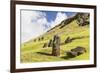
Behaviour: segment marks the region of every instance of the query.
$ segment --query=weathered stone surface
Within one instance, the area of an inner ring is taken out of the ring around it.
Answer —
[[[55,35],[53,39],[53,43],[52,50],[52,55],[55,56],[60,56],[60,37],[57,35]]]
[[[71,51],[67,51],[66,53],[68,57],[73,58],[71,57],[76,57],[77,56],[77,52]]]
[[[87,13],[80,13],[77,18],[77,24],[78,22],[79,26],[83,26],[89,24],[88,18],[89,20],[89,14]]]
[[[86,52],[85,48],[83,47],[77,46],[79,47],[74,48],[76,49],[71,49],[71,51],[77,52],[79,56],[81,54],[82,54]]]
[[[66,53],[68,57],[75,57],[86,52],[86,49],[83,47],[82,47],[79,46],[75,48],[70,50],[71,51],[67,51]]]

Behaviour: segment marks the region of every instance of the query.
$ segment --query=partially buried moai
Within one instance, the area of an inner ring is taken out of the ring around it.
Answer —
[[[60,56],[60,37],[57,35],[56,34],[53,38],[53,42],[52,49],[52,55],[55,56]]]

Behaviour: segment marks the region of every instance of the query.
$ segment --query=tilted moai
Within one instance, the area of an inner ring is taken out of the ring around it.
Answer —
[[[72,42],[72,39],[69,37],[68,36],[65,40],[65,44],[68,43]]]
[[[52,51],[52,55],[55,56],[60,56],[60,37],[57,35],[55,35],[53,39]]]

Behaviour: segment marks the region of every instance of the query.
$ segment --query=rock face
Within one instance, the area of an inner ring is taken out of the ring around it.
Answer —
[[[72,51],[68,51],[66,52],[67,56],[73,58],[71,57],[75,57],[82,54],[86,52],[86,49],[83,47],[77,46],[79,47],[77,47],[73,49],[70,50]]]
[[[60,56],[60,37],[57,35],[55,35],[53,39],[53,43],[52,50],[52,55],[55,56]]]
[[[79,26],[83,26],[89,24],[88,18],[89,20],[89,14],[87,13],[80,13],[79,15],[78,13],[77,20],[77,24],[78,22]]]

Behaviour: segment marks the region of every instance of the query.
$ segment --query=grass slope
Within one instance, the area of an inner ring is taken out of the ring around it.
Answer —
[[[40,41],[38,41],[39,36],[37,39],[36,37],[36,42],[34,42],[34,39],[30,40],[30,41],[25,43],[21,45],[21,61],[22,63],[37,62],[44,62],[59,61],[63,61],[67,60],[65,61],[72,60],[88,60],[89,58],[89,47],[90,49],[89,42],[89,25],[83,26],[78,26],[78,23],[77,25],[76,20],[72,21],[71,23],[60,29],[60,26],[58,26],[46,33],[39,37],[44,37],[44,39]],[[65,44],[60,46],[61,52],[60,50],[61,54],[60,57],[50,56],[52,55],[50,55],[52,51],[52,47],[50,47],[42,48],[44,44],[44,43],[49,42],[50,38],[51,40],[55,34],[58,34],[60,37],[61,38],[61,42],[65,42],[64,41],[69,35],[72,38],[77,38],[77,39],[73,40],[71,43]],[[87,52],[79,56],[72,58],[68,58],[66,55],[66,51],[67,51],[73,48],[78,47],[76,46],[81,46],[86,48]],[[79,39],[78,40],[78,36],[79,37],[84,37]]]

